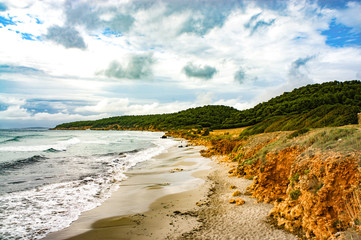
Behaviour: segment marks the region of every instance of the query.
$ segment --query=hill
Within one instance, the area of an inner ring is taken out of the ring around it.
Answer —
[[[357,80],[341,82],[336,81],[319,84],[308,85],[283,94],[268,101],[261,103],[250,109],[240,111],[231,107],[223,106],[208,106],[193,108],[175,113],[167,114],[146,115],[134,116],[123,116],[107,118],[94,121],[83,121],[60,124],[55,129],[113,129],[166,130],[200,128],[221,129],[251,126],[241,134],[246,135],[283,130],[294,130],[306,128],[314,128],[330,126],[339,126],[357,123],[357,115],[361,110],[361,81]]]
[[[212,106],[207,106],[192,108],[182,111],[176,113],[168,114],[144,115],[134,116],[123,116],[107,118],[94,121],[83,121],[66,123],[56,126],[56,129],[84,129],[88,128],[95,129],[112,129],[119,130],[126,129],[149,130],[160,130],[179,129],[202,128],[209,128],[216,129],[229,127],[229,125],[224,125],[225,120],[231,117],[239,111],[231,107],[225,106]]]

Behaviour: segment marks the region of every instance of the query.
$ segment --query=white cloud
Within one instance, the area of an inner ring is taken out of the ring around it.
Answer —
[[[152,114],[171,113],[186,109],[190,107],[194,107],[202,104],[202,100],[197,100],[196,103],[182,102],[177,101],[168,103],[150,102],[143,103],[141,104],[130,100],[126,98],[117,99],[113,98],[100,99],[95,105],[89,105],[81,107],[76,108],[74,112],[80,113],[84,113],[84,112],[93,114],[98,113],[105,113],[112,116],[117,115],[137,115]]]
[[[4,96],[0,95],[0,103],[5,103],[9,105],[21,105],[25,104],[26,100],[22,98],[18,98],[13,96]]]
[[[19,105],[11,105],[4,111],[0,111],[0,118],[4,120],[9,120],[22,119],[26,118],[25,119],[32,117],[30,115],[25,108],[23,108]]]
[[[75,112],[84,112],[103,113],[117,113],[121,114],[128,107],[129,103],[129,99],[125,98],[121,98],[123,99],[104,99],[99,101],[96,105],[86,106],[75,108]]]
[[[359,32],[361,32],[361,13],[360,15],[361,9],[361,4],[358,2],[348,2],[347,4],[347,8],[345,9],[340,10],[336,12],[337,22],[341,23],[347,26],[354,28],[354,31]]]
[[[54,127],[61,123],[74,121],[85,120],[94,120],[102,118],[109,117],[109,115],[105,113],[95,114],[90,115],[72,114],[67,113],[66,111],[62,112],[54,113],[40,112],[34,113],[26,109],[23,104],[25,103],[23,99],[8,98],[7,101],[8,106],[6,110],[0,112],[0,128],[10,128],[33,127]]]
[[[196,105],[209,105],[213,103],[213,98],[214,98],[212,93],[210,92],[206,92],[208,93],[202,93],[198,94],[198,95],[195,102],[198,104]]]

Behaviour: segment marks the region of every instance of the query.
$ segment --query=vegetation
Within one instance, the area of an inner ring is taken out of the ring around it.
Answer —
[[[288,136],[288,139],[291,139],[297,137],[306,133],[310,131],[311,130],[307,128],[303,128],[294,132]]]
[[[320,84],[309,85],[296,89],[291,92],[287,92],[266,102],[261,103],[250,109],[241,111],[225,106],[208,106],[193,108],[175,113],[169,114],[144,115],[138,116],[123,116],[107,118],[94,121],[83,121],[61,124],[55,128],[62,129],[88,128],[95,129],[113,129],[164,130],[187,129],[226,129],[240,127],[249,127],[241,133],[243,137],[265,132],[297,130],[309,128],[316,128],[330,126],[339,126],[358,123],[357,113],[361,112],[361,81],[355,80],[354,81],[342,82],[337,81]],[[298,132],[302,134],[306,132]]]
[[[326,105],[320,106],[306,113],[293,115],[289,116],[279,116],[271,117],[246,129],[242,134],[243,136],[258,134],[258,133],[280,131],[287,131],[301,129],[312,128],[316,128],[338,126],[357,123],[357,115],[361,107],[336,104],[338,105]]]
[[[336,105],[353,106],[360,110],[361,104],[361,82],[356,80],[352,81],[342,82],[337,81],[320,84],[307,85],[307,86],[296,89],[291,92],[286,92],[279,96],[271,99],[267,102],[261,103],[250,109],[239,112],[230,122],[239,124],[241,126],[249,126],[258,123],[276,116],[292,116],[309,113],[308,112],[321,106],[328,105],[332,106]],[[354,124],[357,120],[356,117],[352,118]]]
[[[233,127],[230,125],[224,126],[224,121],[239,111],[229,106],[205,106],[203,107],[191,108],[177,113],[169,114],[144,115],[138,116],[124,116],[107,118],[94,121],[82,121],[62,124],[57,126],[56,128],[74,128],[89,127],[93,129],[105,128],[112,129],[128,129],[153,130],[151,129],[159,130],[182,129],[190,129],[194,128],[198,129],[202,128],[221,129],[227,127]]]
[[[299,189],[295,189],[297,190],[294,190],[290,192],[290,196],[292,200],[297,200],[301,194],[301,191]]]

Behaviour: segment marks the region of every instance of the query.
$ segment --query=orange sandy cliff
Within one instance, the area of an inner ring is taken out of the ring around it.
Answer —
[[[262,134],[241,139],[237,133],[230,134],[227,130],[219,131],[208,137],[196,137],[191,131],[171,134],[190,139],[196,144],[206,145],[208,149],[203,151],[203,155],[207,156],[218,155],[225,155],[233,167],[229,172],[231,177],[245,177],[254,181],[249,189],[250,193],[260,201],[275,204],[270,214],[272,221],[278,226],[295,233],[304,238],[311,239],[330,239],[334,238],[347,239],[361,239],[361,193],[360,189],[361,179],[361,130],[356,126],[347,126],[340,128],[327,128],[314,130],[296,137],[290,137],[291,132],[279,132]]]

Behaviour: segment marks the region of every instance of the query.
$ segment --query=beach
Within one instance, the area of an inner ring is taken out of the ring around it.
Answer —
[[[47,235],[46,239],[82,239],[86,240],[97,239],[298,239],[293,235],[273,227],[267,221],[267,217],[272,207],[271,204],[257,203],[257,200],[246,195],[246,188],[251,184],[250,180],[228,176],[229,165],[219,162],[216,158],[212,159],[204,158],[199,153],[201,147],[187,146],[183,141],[177,146],[173,147],[149,161],[139,164],[127,173],[128,179],[124,180],[117,191],[99,207],[84,213],[66,229]],[[229,204],[230,199],[239,197],[246,201],[244,205]],[[240,191],[240,196],[232,197],[233,192]]]

